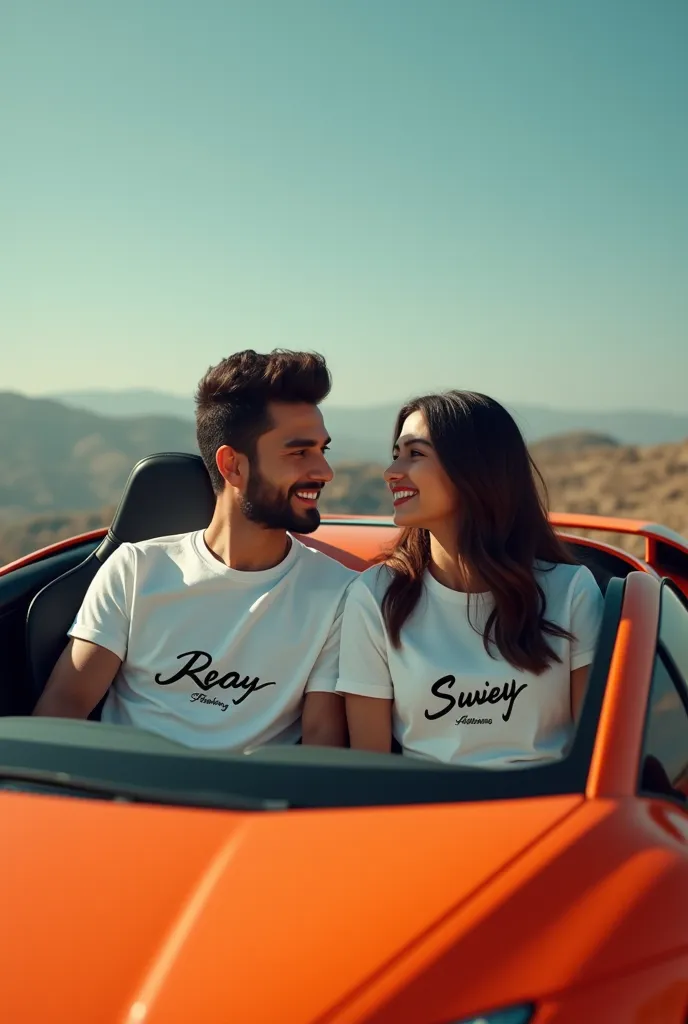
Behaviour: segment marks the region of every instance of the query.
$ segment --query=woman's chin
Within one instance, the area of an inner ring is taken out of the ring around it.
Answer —
[[[422,527],[422,524],[419,520],[418,514],[414,515],[413,510],[407,509],[403,506],[393,509],[393,519],[395,525],[403,528],[418,527]]]

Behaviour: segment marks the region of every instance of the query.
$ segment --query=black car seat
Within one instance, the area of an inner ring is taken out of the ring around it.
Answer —
[[[625,577],[634,567],[623,558],[611,552],[585,545],[573,539],[565,542],[568,549],[575,559],[589,568],[604,595],[611,579],[617,577]]]
[[[108,532],[96,550],[77,566],[49,583],[34,596],[27,613],[26,634],[28,684],[33,707],[37,701],[58,658],[67,643],[67,632],[98,569],[120,544],[179,534],[205,528],[213,515],[215,499],[208,474],[199,455],[180,453],[163,453],[149,456],[138,462],[131,472]]]

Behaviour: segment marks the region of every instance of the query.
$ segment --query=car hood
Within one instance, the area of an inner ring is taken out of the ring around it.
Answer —
[[[319,1021],[369,985],[510,863],[582,802],[577,796],[459,805],[244,813],[118,804],[90,800],[0,793],[0,965],[0,1019],[19,1024],[93,1024],[186,1024],[196,1017],[205,1024],[234,1020],[254,1024],[288,1019],[293,1024]]]

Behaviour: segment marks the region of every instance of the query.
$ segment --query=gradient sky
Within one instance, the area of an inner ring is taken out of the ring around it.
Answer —
[[[364,404],[394,400],[420,388],[455,386],[482,389],[504,400],[583,408],[688,408],[688,1],[680,0],[165,0],[4,0],[0,17],[0,388],[35,394],[69,388],[146,386],[188,394],[205,368],[236,348],[303,347],[324,351],[334,372],[333,404]]]

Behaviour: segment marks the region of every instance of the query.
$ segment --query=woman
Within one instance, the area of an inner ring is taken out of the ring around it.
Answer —
[[[384,562],[363,572],[349,588],[342,624],[338,691],[345,696],[351,748],[389,752],[395,737],[405,754],[453,763],[501,768],[520,762],[560,758],[572,734],[593,657],[603,609],[603,596],[590,570],[572,560],[550,525],[535,482],[540,478],[514,420],[502,406],[484,395],[459,390],[418,398],[402,408],[397,419],[392,462],[384,477],[393,494],[395,523],[403,529],[399,541]]]

